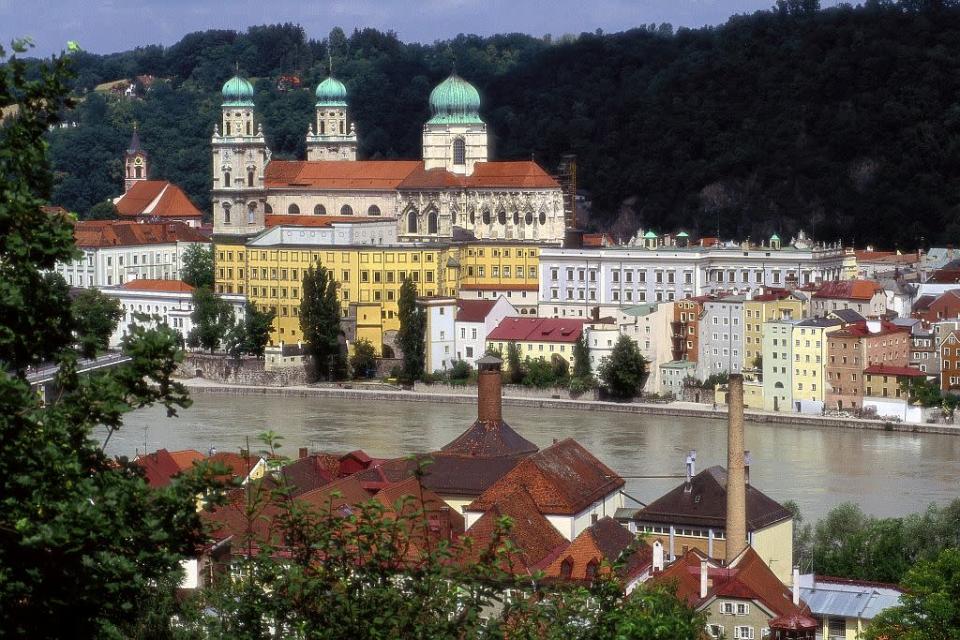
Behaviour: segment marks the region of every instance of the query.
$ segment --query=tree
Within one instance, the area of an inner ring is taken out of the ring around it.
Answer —
[[[75,332],[81,355],[86,358],[95,358],[98,352],[106,351],[110,337],[116,329],[118,323],[125,316],[117,299],[108,296],[95,289],[85,289],[71,302],[72,314],[76,323]]]
[[[519,345],[512,342],[507,344],[507,354],[508,380],[510,384],[522,384],[525,376],[525,372],[522,364]]]
[[[332,275],[324,266],[309,268],[304,274],[302,284],[303,293],[300,312],[300,325],[306,348],[312,359],[315,376],[333,380],[342,375],[345,367],[340,340],[342,333],[340,326],[341,310],[337,294],[337,284]]]
[[[273,309],[260,310],[251,302],[247,301],[243,325],[244,345],[243,349],[245,353],[255,356],[259,359],[263,359],[266,346],[269,341],[276,313]]]
[[[397,343],[402,351],[403,356],[402,379],[406,382],[412,382],[421,378],[423,374],[425,365],[425,344],[426,316],[424,311],[416,302],[417,288],[409,277],[404,279],[399,295],[398,304],[398,311],[400,326],[397,337]]]
[[[143,624],[146,614],[141,605],[158,600],[180,575],[179,561],[204,541],[194,497],[209,486],[191,473],[166,487],[150,490],[139,471],[124,460],[110,460],[102,450],[112,434],[121,429],[124,413],[159,402],[172,414],[190,403],[182,386],[171,378],[180,356],[177,333],[165,326],[153,331],[134,326],[122,345],[132,360],[105,371],[77,376],[76,323],[65,282],[52,271],[57,263],[77,259],[70,220],[40,210],[49,200],[52,178],[45,152],[45,138],[65,105],[69,61],[63,56],[36,63],[32,74],[16,55],[9,57],[0,49],[0,108],[16,105],[20,112],[0,128],[0,251],[0,395],[0,629],[12,637],[61,637],[66,629],[77,637],[120,638]],[[44,406],[26,380],[27,367],[47,360],[59,364],[57,382],[64,391]],[[105,429],[105,442],[98,442],[94,429]],[[16,54],[26,50],[20,41],[13,46]]]
[[[525,373],[522,380],[522,385],[540,388],[552,387],[556,381],[553,368],[550,363],[544,360],[537,358],[532,359],[527,357],[524,368]]]
[[[645,360],[641,354],[636,343],[625,335],[621,335],[615,344],[610,356],[599,366],[599,375],[607,390],[614,398],[625,399],[633,398],[639,394],[646,379],[647,372]]]
[[[188,337],[188,345],[198,347],[208,350],[212,353],[218,349],[235,323],[233,312],[231,305],[207,287],[200,287],[195,289],[192,296],[193,306],[191,317],[193,325]]]
[[[886,638],[896,638],[902,640],[954,640],[960,636],[960,548],[949,548],[943,550],[935,559],[922,562],[909,570],[902,584],[905,592],[901,597],[901,605],[883,611],[872,620],[865,632],[865,640],[882,640]]]
[[[367,378],[371,378],[376,371],[376,353],[373,345],[368,339],[359,339],[354,344],[354,352],[350,359],[350,365],[354,379]]]
[[[592,372],[588,347],[585,334],[582,332],[574,345],[573,350],[573,357],[574,365],[572,377],[582,379],[592,376]]]
[[[212,245],[190,244],[184,252],[182,258],[181,279],[186,283],[195,288],[205,287],[212,290],[215,284],[214,271],[214,258]]]
[[[94,220],[115,220],[119,217],[116,207],[112,201],[113,200],[104,200],[91,207],[85,219]]]

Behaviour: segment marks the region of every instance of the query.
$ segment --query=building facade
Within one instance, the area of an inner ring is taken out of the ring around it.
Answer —
[[[746,299],[742,296],[726,296],[702,302],[703,312],[699,321],[700,335],[697,375],[703,380],[714,374],[727,373],[739,373],[743,370],[744,328],[744,304]]]

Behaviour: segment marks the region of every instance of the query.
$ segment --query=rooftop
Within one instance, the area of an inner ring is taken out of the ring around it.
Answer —
[[[463,300],[457,299],[457,308],[455,320],[461,322],[483,322],[496,304],[498,300]]]
[[[179,280],[147,279],[136,279],[123,283],[119,288],[126,290],[179,293],[192,293],[194,289],[191,285]]]
[[[864,374],[877,375],[901,376],[906,377],[926,377],[928,374],[918,368],[906,366],[895,366],[879,364],[875,364],[864,369]]]
[[[806,602],[813,614],[820,616],[855,618],[870,620],[885,609],[898,605],[902,592],[896,585],[858,581],[817,576],[808,574],[800,576],[800,590],[802,599]]]
[[[209,239],[198,231],[181,222],[147,223],[138,223],[130,221],[79,221],[74,223],[74,236],[78,248],[100,248],[114,246],[140,246],[154,244],[170,244],[178,242],[209,243]]]
[[[155,180],[142,180],[134,183],[128,191],[122,195],[116,203],[117,212],[121,217],[138,216],[148,216],[162,218],[200,218],[203,214],[190,200],[188,196],[177,186],[167,181]]]
[[[813,293],[813,298],[824,299],[847,299],[869,301],[872,297],[878,293],[883,293],[883,289],[878,282],[871,280],[844,280],[842,281],[832,281],[824,283],[818,290]]]
[[[441,448],[441,452],[450,455],[485,458],[509,456],[522,456],[536,453],[539,449],[536,445],[519,435],[516,431],[503,421],[494,422],[477,420],[474,424],[452,441]]]
[[[487,338],[488,341],[512,341],[556,342],[573,343],[580,338],[584,324],[587,320],[580,319],[525,317],[509,317],[503,319],[498,326],[491,331]]]

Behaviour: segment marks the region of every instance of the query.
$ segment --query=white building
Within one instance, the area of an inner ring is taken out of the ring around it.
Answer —
[[[711,375],[725,372],[730,373],[740,373],[743,362],[744,328],[743,324],[744,296],[728,296],[714,300],[703,301],[703,310],[699,322],[700,336],[699,334],[697,374],[700,379],[704,380]]]
[[[644,393],[657,393],[661,385],[661,364],[668,362],[672,359],[672,339],[671,324],[674,314],[674,303],[661,303],[659,304],[644,304],[628,306],[617,310],[614,316],[616,324],[621,334],[626,335],[636,342],[639,350],[647,362],[648,377],[643,388]]]
[[[138,279],[129,281],[120,286],[102,288],[102,293],[119,301],[124,315],[110,339],[109,344],[110,348],[116,348],[120,346],[124,337],[129,334],[131,325],[153,328],[160,325],[166,325],[176,330],[186,340],[193,327],[191,316],[193,309],[193,287],[179,280]],[[246,301],[245,296],[232,294],[222,294],[221,298],[230,303],[237,321],[244,317]],[[148,319],[138,318],[141,314],[149,317]]]
[[[684,382],[687,378],[696,376],[696,362],[679,360],[660,364],[660,381],[659,393],[662,395],[672,394],[678,398],[682,396],[684,386]]]
[[[77,261],[58,264],[55,269],[71,287],[96,288],[122,285],[132,280],[149,279],[179,280],[184,252],[192,245],[209,245],[209,240],[198,231],[180,222],[168,223],[147,223],[104,221],[81,221],[74,224],[74,233],[77,246],[83,253]]]
[[[419,298],[416,303],[425,310],[426,316],[426,328],[425,332],[426,352],[425,370],[429,373],[448,369],[456,359],[455,335],[455,322],[457,311],[457,299],[448,297],[435,297],[433,298]]]
[[[455,329],[455,351],[457,360],[465,360],[471,367],[476,367],[476,361],[484,355],[487,335],[505,318],[518,315],[518,311],[506,298],[501,296],[495,300],[457,300],[456,306]]]
[[[839,279],[843,272],[844,250],[838,247],[813,247],[809,248],[735,245],[716,247],[669,247],[645,248],[634,246],[595,248],[542,248],[540,255],[540,285],[539,298],[541,315],[589,317],[591,308],[601,306],[601,314],[613,306],[670,301],[719,292],[742,294],[768,287],[801,286]]]
[[[293,224],[280,224],[270,227],[248,242],[248,247],[274,247],[280,245],[314,246],[397,245],[396,220],[388,218],[347,218],[339,220],[328,217],[306,217]]]

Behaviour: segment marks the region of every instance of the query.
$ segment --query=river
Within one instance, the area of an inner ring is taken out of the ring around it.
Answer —
[[[267,396],[232,396],[197,393],[192,406],[175,418],[167,418],[163,408],[151,407],[128,415],[123,430],[113,435],[106,450],[113,455],[133,455],[136,451],[160,449],[239,450],[249,437],[252,450],[262,449],[255,436],[270,428],[284,437],[281,453],[295,457],[300,446],[338,453],[360,448],[375,457],[390,457],[438,449],[468,427],[476,417],[475,404],[436,404]],[[781,425],[746,422],[746,441],[752,457],[751,482],[778,501],[795,500],[807,520],[815,520],[843,501],[857,502],[866,512],[881,516],[898,516],[922,510],[932,502],[942,504],[960,496],[960,437],[952,436]],[[503,418],[525,437],[543,448],[555,439],[574,438],[615,471],[627,478],[625,491],[641,501],[651,501],[679,483],[679,479],[629,477],[681,474],[687,449],[698,450],[697,470],[726,462],[726,420],[534,409],[506,406]]]

